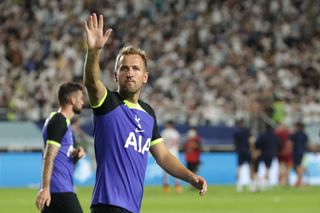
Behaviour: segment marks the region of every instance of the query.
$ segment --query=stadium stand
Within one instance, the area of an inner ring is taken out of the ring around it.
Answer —
[[[320,124],[320,93],[319,89],[320,69],[320,8],[317,1],[279,0],[240,1],[232,0],[223,1],[169,0],[160,0],[154,1],[140,0],[126,1],[122,0],[98,1],[85,0],[73,1],[65,0],[55,1],[33,0],[3,0],[0,4],[1,15],[0,40],[0,118],[4,120],[25,120],[36,121],[43,120],[57,105],[55,95],[59,83],[69,80],[81,80],[85,50],[82,24],[85,18],[91,12],[107,15],[106,25],[113,28],[113,34],[101,61],[101,66],[106,83],[113,85],[112,73],[114,64],[110,63],[115,57],[115,53],[125,44],[132,44],[145,49],[151,60],[149,67],[151,74],[150,82],[145,88],[143,97],[155,108],[160,124],[170,118],[181,124],[195,125],[233,126],[236,119],[242,118],[253,124],[262,115],[277,122],[283,122],[290,126],[300,119],[307,125]]]

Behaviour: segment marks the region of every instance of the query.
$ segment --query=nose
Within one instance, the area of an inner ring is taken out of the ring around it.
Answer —
[[[126,73],[127,77],[132,77],[133,75],[133,69],[130,67],[127,71]]]

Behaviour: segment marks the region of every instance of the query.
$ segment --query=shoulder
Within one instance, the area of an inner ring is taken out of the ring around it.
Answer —
[[[138,101],[138,102],[141,107],[149,114],[154,117],[155,117],[155,114],[153,108],[147,103],[141,100]]]
[[[96,107],[93,107],[93,111],[95,115],[102,115],[110,112],[116,108],[120,105],[123,104],[123,100],[119,94],[117,92],[111,91],[107,89],[107,94],[106,98],[102,101],[100,105]]]
[[[56,112],[57,113],[52,113],[51,117],[49,118],[48,125],[49,126],[53,127],[63,125],[68,126],[70,124],[70,120],[68,119],[60,113]]]

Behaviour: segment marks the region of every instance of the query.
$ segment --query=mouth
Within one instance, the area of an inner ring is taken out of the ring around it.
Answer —
[[[132,83],[132,84],[136,82],[133,80],[126,80],[125,83]]]

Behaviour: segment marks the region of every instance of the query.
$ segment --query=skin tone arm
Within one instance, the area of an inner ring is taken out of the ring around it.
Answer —
[[[201,197],[202,196],[206,193],[207,189],[207,183],[205,179],[193,173],[182,165],[168,150],[164,144],[165,143],[159,143],[151,147],[150,151],[157,162],[167,173],[175,177],[185,181],[189,183],[195,188],[201,191],[199,193]]]
[[[100,74],[99,59],[101,50],[107,41],[111,33],[112,29],[108,29],[104,34],[103,31],[103,17],[101,14],[99,17],[99,22],[97,16],[94,12],[85,23],[84,21],[84,26],[86,34],[88,50],[86,56],[84,70],[83,81],[88,91],[89,101],[92,106],[96,106],[106,93],[106,89],[103,83],[100,78]]]
[[[39,192],[36,199],[36,207],[39,209],[43,209],[45,205],[49,206],[51,201],[50,188],[50,182],[53,168],[54,160],[58,152],[59,148],[58,146],[50,144],[48,144],[46,148],[43,161],[44,161],[43,165],[42,176],[42,187]]]

